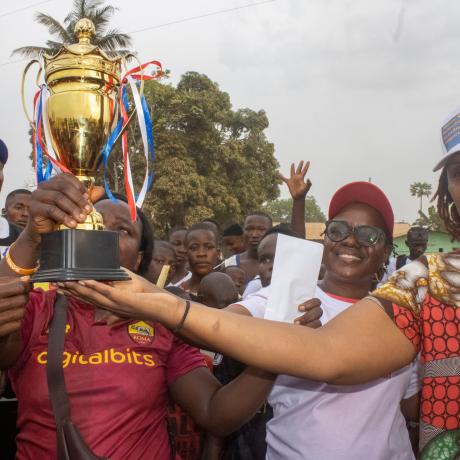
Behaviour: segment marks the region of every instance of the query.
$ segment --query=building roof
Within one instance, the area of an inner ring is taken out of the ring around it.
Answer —
[[[396,238],[401,236],[406,235],[411,227],[411,225],[407,223],[403,222],[399,223],[395,223],[394,225],[393,234],[393,238]]]
[[[305,224],[306,235],[307,239],[316,240],[322,240],[323,238],[323,233],[325,229],[325,224],[320,222],[313,222],[309,223]]]

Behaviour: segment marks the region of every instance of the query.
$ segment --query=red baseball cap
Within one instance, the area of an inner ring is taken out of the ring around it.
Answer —
[[[336,191],[330,202],[328,216],[329,219],[333,219],[343,208],[352,203],[363,203],[369,205],[380,213],[384,220],[386,228],[384,229],[388,237],[392,240],[394,223],[394,216],[391,204],[382,190],[370,182],[359,181],[347,184]]]

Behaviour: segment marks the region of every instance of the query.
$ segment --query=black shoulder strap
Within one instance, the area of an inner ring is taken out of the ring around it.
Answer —
[[[94,454],[87,444],[75,425],[71,422],[68,396],[66,389],[62,360],[64,351],[65,333],[67,318],[68,302],[66,297],[58,294],[54,307],[53,317],[50,324],[49,329],[47,363],[46,367],[49,396],[56,423],[57,431],[57,459],[60,460],[109,460],[104,457],[100,457]]]
[[[46,366],[49,395],[57,427],[62,427],[65,420],[69,418],[70,413],[67,393],[65,385],[64,374],[62,363],[64,348],[66,321],[67,323],[67,309],[68,305],[67,298],[62,295],[58,295],[54,307],[53,317],[49,327],[47,362]]]
[[[399,255],[396,260],[396,268],[397,270],[406,265],[407,257],[406,255]]]

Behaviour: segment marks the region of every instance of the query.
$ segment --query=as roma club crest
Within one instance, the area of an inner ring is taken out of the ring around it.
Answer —
[[[145,322],[144,321],[141,321],[128,325],[128,332],[132,340],[137,343],[143,345],[147,345],[152,343],[154,338],[154,328]]]

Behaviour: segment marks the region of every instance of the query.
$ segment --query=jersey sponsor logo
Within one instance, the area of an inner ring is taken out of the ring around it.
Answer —
[[[152,344],[154,337],[154,328],[145,322],[144,321],[140,321],[135,323],[128,325],[128,333],[133,341],[138,344],[145,345]]]
[[[123,365],[125,364],[152,367],[156,365],[152,354],[139,353],[127,347],[123,352],[112,348],[88,355],[78,353],[78,351],[73,353],[64,351],[63,356],[63,368],[64,368],[74,365],[95,365],[110,364]],[[37,355],[37,362],[42,365],[46,365],[47,361],[47,351],[43,351]]]

